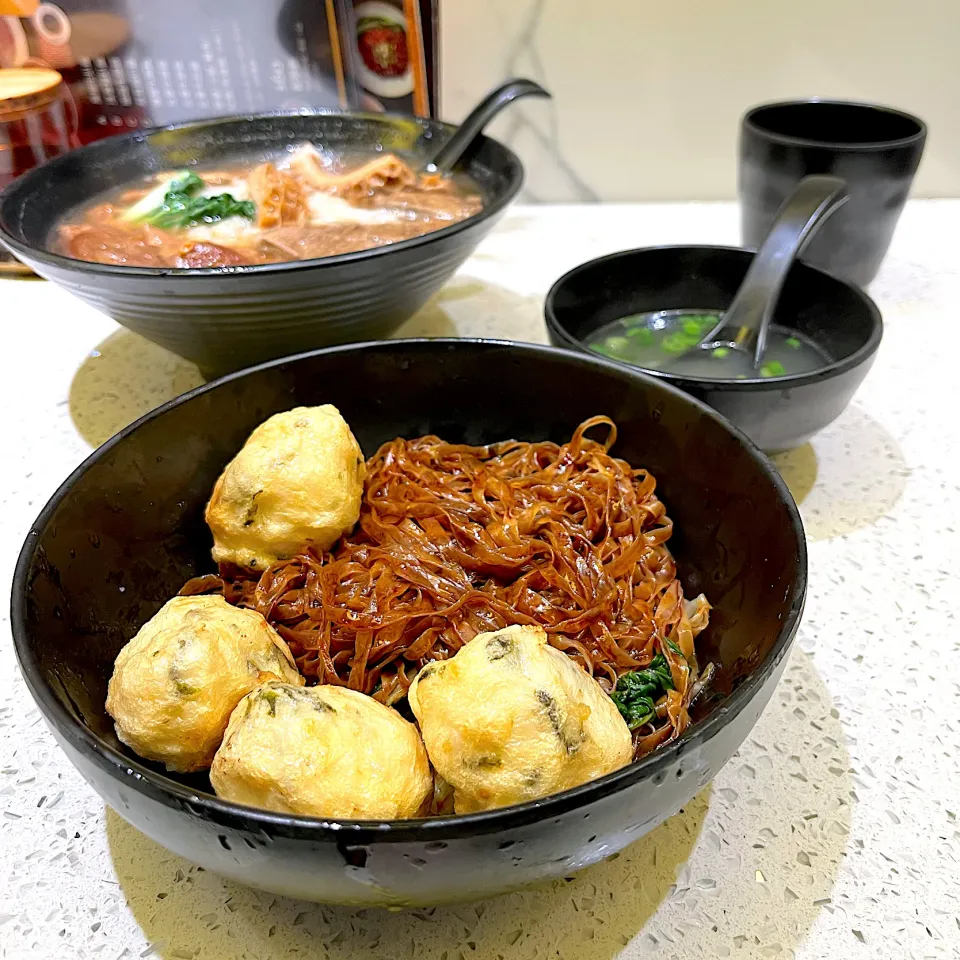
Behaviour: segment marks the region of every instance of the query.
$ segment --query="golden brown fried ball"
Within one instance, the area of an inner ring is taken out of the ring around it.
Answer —
[[[468,813],[519,803],[563,791],[629,764],[632,755],[631,734],[619,711],[598,683],[563,653],[550,646],[542,627],[513,626],[479,635],[448,660],[424,666],[409,690],[409,703],[419,723],[428,755],[438,774],[453,786],[456,813]]]
[[[210,778],[217,795],[228,800],[281,812],[334,818],[391,819],[414,817],[425,811],[434,790],[427,754],[415,727],[394,710],[361,693],[341,686],[326,685],[304,688],[271,681],[242,699],[231,717],[223,742],[213,761]]]
[[[231,713],[241,699],[265,679],[278,678],[295,685],[303,683],[287,646],[259,613],[234,607],[219,596],[190,596],[171,599],[119,652],[109,684],[106,709],[114,719],[118,738],[143,757],[164,763],[169,770],[188,772],[208,768],[221,741]]]
[[[217,481],[205,515],[214,538],[213,559],[260,572],[277,560],[290,558],[308,544],[325,551],[358,521],[366,468],[362,452],[347,423],[333,405],[313,407],[299,407],[273,416],[257,427]]]

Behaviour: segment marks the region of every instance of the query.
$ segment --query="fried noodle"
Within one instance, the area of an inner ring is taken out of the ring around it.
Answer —
[[[219,576],[198,577],[184,586],[183,593],[221,592],[229,602],[259,611],[288,643],[302,673],[316,682],[347,685],[390,705],[403,698],[418,670],[430,661],[448,658],[478,634],[513,624],[540,624],[554,647],[569,655],[611,693],[621,673],[646,667],[659,651],[669,662],[674,687],[657,704],[657,719],[634,733],[638,757],[682,733],[689,722],[688,706],[699,674],[693,639],[706,625],[710,606],[702,596],[686,603],[668,545],[673,526],[655,492],[655,477],[609,454],[617,429],[608,417],[593,417],[580,425],[568,443],[510,441],[483,446],[452,444],[433,436],[387,442],[369,461],[360,518],[355,530],[322,555],[307,550],[258,574],[222,566]],[[604,441],[589,439],[587,431],[606,427]]]

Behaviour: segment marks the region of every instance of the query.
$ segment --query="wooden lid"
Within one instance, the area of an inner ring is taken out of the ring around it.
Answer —
[[[62,80],[61,74],[54,70],[43,68],[11,68],[0,70],[0,119],[9,119],[11,115],[21,114],[50,103],[58,96]]]

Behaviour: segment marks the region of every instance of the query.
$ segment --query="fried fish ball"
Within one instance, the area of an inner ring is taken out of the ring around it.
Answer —
[[[219,745],[231,714],[239,701],[266,679],[276,678],[296,685],[304,682],[286,645],[259,613],[230,606],[221,596],[190,596],[174,598],[162,607],[119,652],[108,687],[106,709],[113,718],[118,738],[143,757],[164,763],[170,771],[189,772],[208,768]]]
[[[366,466],[360,446],[335,406],[325,405],[316,407],[299,407],[273,416],[257,427],[218,479],[204,515],[214,537],[213,559],[260,572],[279,559],[288,559],[309,544],[324,551],[358,522]]]
[[[567,656],[548,644],[545,631],[537,626],[512,626],[476,637],[449,660],[425,665],[408,691],[409,702],[418,721],[430,760],[439,775],[453,786],[456,813],[468,813],[519,803],[559,792],[607,774],[629,763],[632,755],[631,733],[616,707],[597,682]]]
[[[433,793],[433,780],[426,752],[415,726],[392,709],[363,694],[341,686],[325,685],[303,688],[271,681],[246,696],[235,709],[211,768],[210,779],[218,797],[279,812],[338,818],[375,819],[411,818],[426,811]]]

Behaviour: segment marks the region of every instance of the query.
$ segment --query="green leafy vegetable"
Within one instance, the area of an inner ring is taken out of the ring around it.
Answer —
[[[213,196],[195,196],[204,186],[203,180],[193,172],[185,172],[168,183],[160,204],[145,211],[141,209],[139,204],[134,208],[137,212],[133,218],[162,229],[168,229],[188,227],[203,223],[212,223],[235,216],[252,219],[255,213],[255,204],[251,201],[237,201],[229,192]]]
[[[237,216],[250,220],[255,216],[255,204],[251,201],[237,201],[231,194],[226,193],[208,197],[192,198],[175,217],[171,214],[172,225],[193,226],[202,223],[211,223]],[[157,226],[163,225],[157,222]]]
[[[712,350],[711,356],[718,359],[722,359],[731,353],[730,348],[724,347],[717,347]]]
[[[184,170],[164,178],[159,182],[135,203],[126,209],[121,215],[121,219],[133,223],[140,222],[162,204],[165,195],[173,181],[187,175],[189,171]]]
[[[618,680],[612,699],[631,731],[649,722],[656,715],[656,702],[669,690],[674,688],[669,665],[662,653],[658,653],[645,669],[624,674]]]
[[[785,344],[793,349],[798,349],[801,347],[801,343],[799,339],[791,336],[786,338]]]
[[[760,370],[762,377],[773,377],[782,376],[786,373],[784,365],[779,361],[774,360],[763,364]]]
[[[174,194],[183,194],[189,196],[203,188],[204,183],[201,177],[191,171],[185,171],[170,182],[168,186],[167,195]]]

